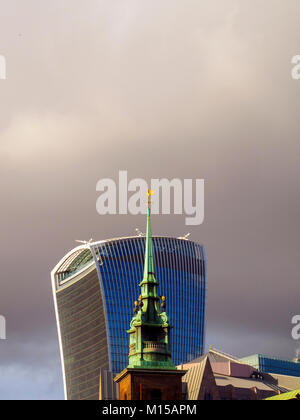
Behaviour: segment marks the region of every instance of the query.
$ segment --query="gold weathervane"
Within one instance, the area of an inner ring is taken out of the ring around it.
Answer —
[[[147,192],[148,196],[148,206],[150,209],[151,205],[151,197],[154,193],[154,191],[149,189],[148,190]]]

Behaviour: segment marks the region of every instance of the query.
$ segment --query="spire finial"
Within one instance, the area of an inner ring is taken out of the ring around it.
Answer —
[[[155,192],[149,189],[148,190],[148,205],[147,224],[146,239],[145,252],[145,256],[144,275],[143,280],[152,280],[154,276],[154,265],[153,250],[152,239],[151,222],[150,218],[151,212],[151,197],[154,193]]]
[[[147,192],[148,196],[148,210],[151,210],[151,197],[154,193],[154,191],[150,189],[149,188]]]

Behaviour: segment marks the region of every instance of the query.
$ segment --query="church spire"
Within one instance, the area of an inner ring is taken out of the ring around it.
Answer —
[[[145,250],[145,256],[144,275],[143,280],[151,280],[156,277],[155,276],[154,262],[153,253],[152,237],[151,224],[151,197],[154,192],[150,190],[148,190],[148,200],[147,221],[146,241]]]
[[[160,300],[157,289],[159,284],[155,275],[155,270],[153,248],[151,226],[151,197],[154,191],[148,190],[147,230],[145,248],[145,262],[143,279],[139,286],[141,287],[141,294],[139,298],[139,302],[135,302],[134,312],[134,316],[131,322],[129,331],[130,337],[129,368],[147,368],[152,369],[154,368],[172,370],[176,369],[171,359],[170,344],[170,330],[171,326],[167,315],[165,311],[165,299],[163,296],[161,308],[159,304]]]
[[[159,298],[157,288],[160,283],[156,280],[153,250],[152,238],[151,225],[151,197],[154,192],[148,189],[148,199],[147,222],[146,241],[145,245],[144,272],[143,279],[139,286],[141,287],[141,291],[142,309],[144,317],[148,322],[152,322],[156,323],[158,320],[158,316],[160,312],[159,305]]]

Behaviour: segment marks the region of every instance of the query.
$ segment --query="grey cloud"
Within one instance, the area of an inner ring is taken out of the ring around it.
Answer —
[[[77,0],[44,2],[12,0],[2,3],[0,21],[0,53],[6,55],[8,79],[0,85],[0,109],[1,279],[0,313],[6,315],[9,328],[7,343],[1,343],[1,399],[12,395],[18,368],[24,373],[21,382],[28,379],[27,370],[34,365],[39,379],[45,375],[45,385],[38,390],[34,384],[23,393],[23,398],[47,396],[48,387],[54,387],[49,395],[56,396],[54,382],[61,390],[61,376],[44,372],[59,364],[49,272],[60,258],[75,245],[74,239],[92,237],[99,239],[134,233],[134,227],[144,228],[144,217],[100,217],[96,212],[96,182],[103,177],[117,178],[119,169],[128,169],[130,178],[206,178],[205,224],[192,230],[192,238],[206,245],[209,265],[207,340],[229,352],[240,355],[258,351],[292,358],[297,344],[290,339],[290,322],[292,315],[298,312],[299,150],[298,134],[299,128],[300,83],[290,79],[291,57],[299,53],[300,37],[298,27],[300,7],[297,1],[265,0],[263,9],[259,0],[229,1],[168,0],[162,3],[141,1],[89,1],[86,5]],[[153,217],[153,232],[177,235],[187,232],[182,216]],[[34,344],[36,358],[30,358],[30,343]]]

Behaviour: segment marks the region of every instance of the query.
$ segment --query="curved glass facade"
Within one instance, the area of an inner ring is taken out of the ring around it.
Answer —
[[[127,332],[132,315],[134,302],[139,296],[139,285],[143,277],[145,242],[145,237],[128,238],[103,241],[87,245],[78,256],[78,250],[74,251],[75,259],[69,254],[52,274],[57,306],[56,310],[62,356],[65,361],[64,374],[66,394],[70,396],[69,390],[73,387],[72,396],[79,399],[87,397],[87,391],[84,386],[85,382],[77,382],[77,376],[72,374],[72,359],[76,364],[76,346],[84,346],[81,332],[71,320],[72,312],[77,312],[75,296],[79,297],[84,292],[84,284],[88,281],[91,271],[90,260],[87,249],[92,253],[97,269],[97,285],[93,291],[93,298],[97,296],[99,308],[103,307],[104,318],[99,319],[98,326],[92,321],[91,326],[105,334],[105,340],[102,339],[101,351],[98,355],[90,354],[90,366],[97,371],[92,379],[95,385],[91,386],[91,381],[85,381],[94,392],[99,383],[100,368],[108,368],[115,373],[121,372],[128,365],[129,337]],[[173,328],[171,332],[171,343],[172,359],[176,365],[188,362],[202,355],[204,351],[207,264],[204,247],[188,240],[153,236],[153,243],[156,277],[160,284],[159,289],[160,294],[166,296],[167,311]],[[69,302],[74,294],[75,304],[67,306],[65,302]],[[85,363],[83,359],[77,366],[84,370]],[[95,338],[95,329],[89,333]],[[69,289],[65,299],[63,291]],[[83,335],[88,340],[89,331]],[[69,259],[71,268],[66,263]],[[105,351],[108,359],[103,356]],[[81,318],[79,312],[76,317]],[[71,321],[66,323],[66,318]],[[73,341],[68,341],[71,336]]]

